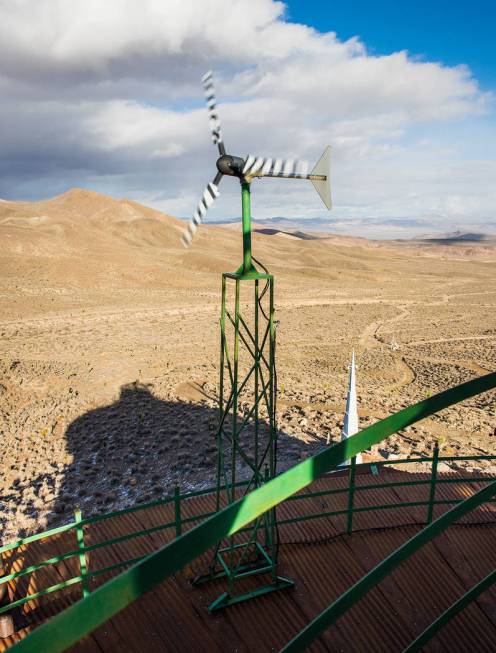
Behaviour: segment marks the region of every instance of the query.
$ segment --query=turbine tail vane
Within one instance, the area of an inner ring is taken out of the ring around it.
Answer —
[[[243,169],[243,174],[247,181],[251,181],[254,177],[264,177],[296,179],[304,179],[312,181],[314,186],[326,207],[330,210],[332,206],[330,183],[330,147],[328,146],[324,151],[320,158],[309,174],[309,162],[290,159],[285,160],[260,157],[251,154],[246,157]]]
[[[310,173],[309,177],[322,200],[328,210],[331,210],[332,206],[331,190],[330,185],[330,163],[331,149],[328,145]]]

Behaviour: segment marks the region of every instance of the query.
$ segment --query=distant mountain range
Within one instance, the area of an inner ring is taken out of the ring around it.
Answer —
[[[496,234],[471,232],[467,232],[459,230],[445,234],[439,234],[428,236],[424,236],[421,240],[437,244],[462,243],[478,243],[491,244],[496,243]]]
[[[253,218],[257,226],[257,230],[263,233],[269,233],[271,229],[276,231],[287,230],[293,232],[298,231],[301,238],[302,233],[311,239],[314,232],[364,237],[368,239],[387,240],[424,240],[445,244],[450,241],[467,242],[481,242],[492,243],[496,238],[496,222],[488,220],[484,223],[460,225],[450,224],[445,226],[451,227],[451,231],[446,231],[433,225],[431,221],[426,219],[402,218],[372,218],[368,219],[360,218],[341,219],[337,218],[287,218],[282,215],[269,218],[261,219]],[[212,224],[229,224],[241,221],[239,218],[208,222]]]
[[[91,292],[97,288],[104,288],[113,293],[125,289],[172,288],[197,287],[198,277],[238,267],[241,246],[240,219],[215,227],[208,224],[199,229],[192,247],[186,250],[180,245],[180,237],[185,227],[183,221],[127,199],[117,199],[83,189],[72,189],[59,196],[38,202],[0,201],[0,247],[1,265],[0,282],[5,284],[7,279],[15,279],[20,288],[33,283],[40,289],[76,288]],[[496,261],[496,236],[481,230],[459,229],[441,234],[432,234],[424,227],[417,238],[405,237],[396,241],[391,237],[396,227],[386,226],[389,243],[379,240],[378,226],[373,224],[373,241],[363,226],[350,235],[349,223],[331,219],[289,220],[283,217],[254,221],[257,257],[282,269],[286,269],[288,260],[297,261],[302,268],[308,266],[328,270],[330,260],[341,269],[359,269],[365,259],[376,261],[377,256],[388,256],[387,251],[418,253],[423,255]],[[344,226],[341,232],[336,227],[337,223]]]

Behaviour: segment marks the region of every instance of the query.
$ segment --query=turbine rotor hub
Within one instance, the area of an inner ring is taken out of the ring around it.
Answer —
[[[217,159],[216,164],[217,168],[219,172],[226,175],[239,177],[243,177],[243,170],[245,162],[243,158],[235,156],[224,154]]]

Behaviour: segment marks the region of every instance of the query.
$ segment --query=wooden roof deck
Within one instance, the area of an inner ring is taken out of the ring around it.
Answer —
[[[425,506],[354,514],[354,534],[344,535],[345,516],[314,519],[280,526],[280,573],[294,579],[297,588],[269,594],[210,615],[206,608],[224,589],[222,579],[196,588],[189,581],[210,563],[210,552],[121,612],[71,649],[78,653],[126,651],[141,653],[184,651],[213,652],[271,651],[278,650],[317,614],[382,559],[418,531],[426,516]],[[439,614],[496,566],[496,504],[485,504],[424,547],[360,601],[310,649],[316,651],[336,651],[399,652]],[[426,651],[494,651],[496,639],[496,588],[490,589],[441,630]],[[17,607],[14,617],[18,631],[14,637],[0,641],[2,652],[38,624],[81,597],[80,584]],[[89,543],[148,527],[163,519],[172,506],[162,506],[96,523],[85,533]],[[90,568],[96,568],[151,551],[172,538],[171,531],[161,531],[97,550],[88,555]],[[74,557],[10,584],[11,599],[78,574]],[[74,532],[32,544],[9,560],[11,570],[74,548]],[[380,488],[356,493],[356,506],[425,500],[429,489],[425,485],[400,488]],[[329,496],[286,502],[278,509],[279,519],[346,508],[346,494]],[[367,473],[357,477],[360,484],[426,479],[426,474],[413,474],[385,468],[378,477]],[[438,485],[436,499],[465,498],[482,486],[478,483]],[[212,495],[192,498],[185,509],[192,515],[213,509]],[[331,475],[312,483],[312,490],[347,486],[345,475]],[[116,571],[91,579],[90,590],[120,572]],[[247,588],[257,586],[256,576],[243,580]],[[449,507],[439,506],[437,514]]]

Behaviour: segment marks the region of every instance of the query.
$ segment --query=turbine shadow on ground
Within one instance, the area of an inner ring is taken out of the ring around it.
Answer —
[[[218,420],[218,410],[203,403],[164,400],[154,395],[152,386],[135,382],[121,386],[119,399],[113,403],[87,412],[73,421],[65,432],[66,448],[72,462],[64,467],[62,480],[56,489],[54,478],[48,474],[41,474],[29,483],[39,487],[48,483],[55,496],[48,513],[43,513],[30,500],[23,500],[23,483],[15,485],[16,500],[25,514],[39,521],[41,531],[43,527],[42,517],[47,517],[48,527],[73,520],[75,508],[79,507],[85,517],[159,499],[171,494],[177,485],[182,492],[214,486],[216,481],[217,459],[216,435]],[[305,456],[315,452],[321,443],[309,444],[278,430],[278,448],[281,469],[293,465]],[[250,424],[240,439],[243,445],[252,454],[253,428]],[[249,467],[245,466],[237,468],[237,480],[250,477]],[[268,431],[268,425],[262,420],[260,426],[261,451]],[[32,532],[22,528],[19,533],[21,538]]]

